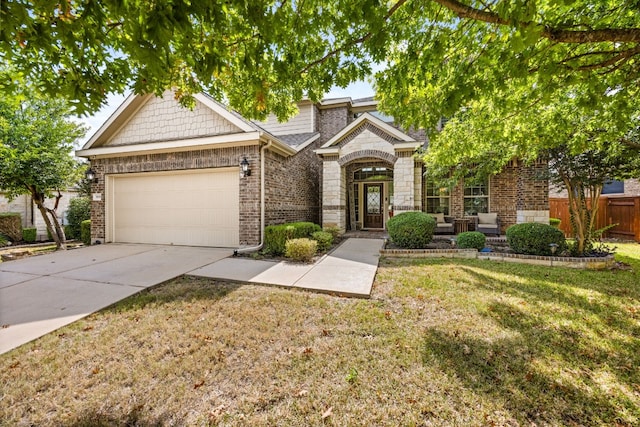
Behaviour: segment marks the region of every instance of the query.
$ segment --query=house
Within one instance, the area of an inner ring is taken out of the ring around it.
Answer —
[[[36,240],[41,241],[48,240],[47,228],[43,218],[33,201],[30,195],[22,194],[10,202],[4,193],[0,192],[0,213],[10,212],[20,214],[23,228],[30,228],[34,227],[37,229],[36,236]],[[71,188],[61,192],[62,196],[59,202],[56,212],[57,217],[61,225],[67,225],[66,217],[69,206],[70,200],[78,196],[78,190]],[[51,199],[46,202],[46,206],[53,207],[55,203],[54,199]]]
[[[394,214],[414,210],[442,213],[460,218],[480,212],[497,212],[504,228],[513,223],[533,220],[548,221],[548,183],[535,180],[536,170],[546,164],[526,166],[514,161],[500,174],[480,183],[461,183],[450,192],[423,180],[423,164],[413,154],[428,142],[424,132],[397,128],[391,119],[377,111],[377,102],[371,98],[356,100],[350,98],[328,99],[316,104],[305,100],[298,104],[299,112],[286,123],[279,123],[272,115],[264,122],[248,121],[205,94],[197,94],[194,110],[182,109],[169,91],[163,97],[131,95],[76,154],[89,160],[97,177],[92,190],[92,241],[126,242],[227,247],[259,246],[265,225],[304,220],[347,229],[384,229],[387,220]]]

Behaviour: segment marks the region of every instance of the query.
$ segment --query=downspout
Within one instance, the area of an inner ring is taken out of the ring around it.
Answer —
[[[237,256],[239,254],[256,251],[262,249],[264,242],[265,207],[265,151],[272,145],[272,141],[270,139],[266,144],[261,147],[260,154],[260,181],[261,179],[260,187],[260,243],[256,246],[235,249],[233,256]]]

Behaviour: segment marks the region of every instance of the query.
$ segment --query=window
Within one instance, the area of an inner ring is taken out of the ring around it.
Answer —
[[[624,181],[612,180],[611,181],[607,181],[603,186],[601,194],[609,194],[624,193]]]
[[[425,180],[424,197],[424,210],[428,213],[442,213],[449,216],[450,196],[448,187],[438,186],[432,181]]]
[[[477,213],[488,213],[489,209],[489,188],[488,179],[480,181],[465,181],[464,194],[464,215],[477,215]]]
[[[364,167],[354,172],[354,181],[385,181],[393,179],[393,170],[385,167]]]

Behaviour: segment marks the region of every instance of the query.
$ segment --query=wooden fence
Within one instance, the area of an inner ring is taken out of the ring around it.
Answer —
[[[611,197],[601,196],[599,200],[599,204],[595,227],[597,229],[603,228],[611,224],[618,224],[606,233],[605,237],[633,240],[640,242],[640,196],[632,197]],[[560,227],[564,231],[567,236],[571,236],[571,226],[569,217],[568,198],[549,198],[550,213],[550,217],[558,218],[562,221]]]

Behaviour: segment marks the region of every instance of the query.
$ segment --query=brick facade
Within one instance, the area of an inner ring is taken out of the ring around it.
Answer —
[[[239,178],[239,199],[240,246],[255,245],[260,242],[261,176],[261,153],[265,153],[264,163],[265,225],[297,221],[308,221],[347,228],[349,217],[349,189],[353,187],[353,172],[362,167],[382,166],[393,169],[393,176],[384,183],[385,209],[393,209],[397,212],[422,209],[423,175],[422,164],[414,158],[414,149],[424,145],[427,136],[423,130],[411,130],[405,135],[380,123],[373,125],[369,118],[339,141],[335,147],[340,153],[327,152],[317,156],[316,151],[357,119],[347,103],[309,105],[296,117],[295,128],[319,133],[319,138],[295,153],[282,148],[261,148],[275,137],[266,135],[257,127],[240,123],[223,111],[221,116],[215,112],[217,105],[209,106],[199,103],[194,113],[180,108],[172,97],[152,99],[132,114],[121,128],[114,127],[96,147],[126,147],[135,144],[175,141],[189,141],[199,137],[239,135],[254,127],[255,141],[245,140],[240,144],[204,149],[177,144],[175,151],[150,154],[120,154],[120,148],[113,155],[92,157],[91,166],[99,179],[91,191],[102,195],[102,200],[92,201],[92,239],[104,241],[106,234],[105,213],[107,198],[105,192],[105,177],[118,174],[177,171],[200,169],[238,167],[240,160],[246,156],[252,172],[250,176]],[[530,167],[514,163],[490,180],[490,211],[498,213],[505,227],[531,215],[537,218],[546,210],[548,218],[548,191],[545,183],[533,180],[539,167],[547,167],[541,163]],[[463,187],[461,183],[452,191],[450,204],[452,216],[463,216]],[[303,134],[287,133],[287,124],[270,123],[279,135],[295,137]],[[308,129],[302,122],[305,116],[309,122]],[[393,206],[389,197],[392,190],[394,195]],[[229,123],[222,115],[237,124]]]

